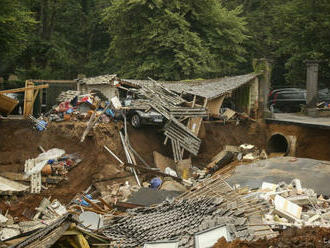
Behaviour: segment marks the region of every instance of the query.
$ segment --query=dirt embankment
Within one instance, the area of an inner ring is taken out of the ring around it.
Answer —
[[[86,127],[86,123],[69,123],[65,122],[52,124],[45,132],[38,132],[33,130],[30,121],[0,121],[0,172],[11,172],[22,173],[24,170],[24,164],[26,159],[37,157],[40,153],[38,146],[42,146],[46,150],[53,148],[58,148],[63,149],[68,153],[79,153],[83,161],[68,173],[68,180],[48,189],[37,195],[27,194],[20,196],[15,200],[11,199],[10,204],[7,203],[4,198],[0,198],[0,208],[2,211],[11,210],[8,212],[14,216],[20,216],[25,209],[33,209],[38,206],[43,197],[47,197],[52,196],[52,199],[57,198],[63,203],[67,203],[73,198],[76,193],[81,192],[91,185],[94,178],[111,177],[122,171],[117,162],[102,146],[106,145],[124,161],[126,161],[120,140],[119,131],[122,127],[121,123],[100,124],[97,128],[90,132],[84,143],[80,143],[80,138]],[[153,129],[133,131],[129,128],[129,132],[132,146],[146,159],[148,163],[152,163],[152,154],[153,150],[161,151],[162,141],[159,137],[159,133]]]
[[[267,129],[268,137],[275,133],[280,133],[284,135],[289,135],[296,136],[297,139],[296,144],[296,157],[309,158],[324,160],[330,161],[330,130],[317,128],[311,128],[294,125],[267,124]]]
[[[222,150],[225,145],[239,145],[245,143],[256,145],[260,149],[266,149],[268,139],[275,133],[280,133],[286,136],[291,135],[297,137],[296,148],[296,157],[309,158],[330,161],[330,130],[314,128],[310,128],[293,125],[265,124],[261,122],[253,122],[245,123],[243,122],[238,125],[231,123],[224,124],[215,122],[204,122],[201,132],[202,143],[199,156],[196,159],[199,163],[204,164],[208,162],[211,158]]]
[[[251,242],[238,240],[229,243],[228,244],[224,238],[218,240],[218,242],[212,248],[262,248],[260,247],[287,248],[299,247],[303,248],[308,247],[319,248],[323,248],[330,247],[330,229],[322,228],[316,228],[306,227],[301,229],[293,228],[288,229],[284,231],[277,237],[267,240],[263,239],[256,241]]]
[[[260,150],[265,148],[267,132],[264,123],[252,122],[247,123],[243,122],[238,125],[234,123],[229,123],[225,124],[217,122],[204,122],[201,131],[202,144],[200,149],[200,153],[197,159],[200,163],[208,163],[213,156],[222,151],[225,145],[232,145],[237,146],[246,143],[256,145]]]

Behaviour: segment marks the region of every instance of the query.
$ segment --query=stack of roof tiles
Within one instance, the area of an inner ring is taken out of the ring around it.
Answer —
[[[179,240],[179,247],[194,247],[194,234],[217,226],[225,226],[233,238],[237,238],[253,240],[253,233],[250,233],[247,226],[247,218],[243,217],[243,212],[237,209],[232,210],[227,206],[223,209],[224,198],[202,198],[204,199],[184,200],[173,203],[166,201],[157,207],[149,208],[141,208],[135,209],[129,212],[129,216],[123,217],[111,223],[105,228],[104,235],[111,239],[113,247],[142,247],[144,243],[152,241],[171,240]]]

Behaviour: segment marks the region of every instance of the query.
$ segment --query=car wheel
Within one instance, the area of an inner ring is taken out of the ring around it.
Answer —
[[[134,114],[131,118],[131,125],[135,128],[139,128],[141,125],[141,119],[139,115],[138,114]]]

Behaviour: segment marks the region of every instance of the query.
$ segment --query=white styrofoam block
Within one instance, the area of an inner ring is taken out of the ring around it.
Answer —
[[[293,203],[278,195],[276,195],[274,200],[275,210],[276,210],[284,215],[284,217],[292,217],[295,219],[300,219],[301,217],[302,207],[298,206],[298,205]]]
[[[277,187],[277,184],[270,183],[266,182],[263,182],[262,185],[262,190],[266,190],[275,191]]]
[[[116,96],[112,98],[111,97],[111,101],[113,105],[115,108],[116,109],[120,109],[122,106],[120,101],[118,97]]]

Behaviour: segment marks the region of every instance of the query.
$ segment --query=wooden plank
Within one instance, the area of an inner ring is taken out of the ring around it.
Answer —
[[[23,112],[24,110],[23,115],[26,117],[32,114],[33,110],[33,104],[34,88],[33,90],[34,83],[29,81],[26,81],[25,87],[26,86],[24,101],[24,107],[25,105]]]
[[[4,90],[0,91],[0,94],[11,93],[22,92],[28,90],[30,90],[47,88],[50,86],[47,84],[43,84],[45,85],[41,85],[30,87],[18,88],[14,89]]]
[[[35,79],[31,79],[28,81],[31,81],[37,83],[42,83],[57,84],[75,84],[78,82],[74,80],[49,80]]]

